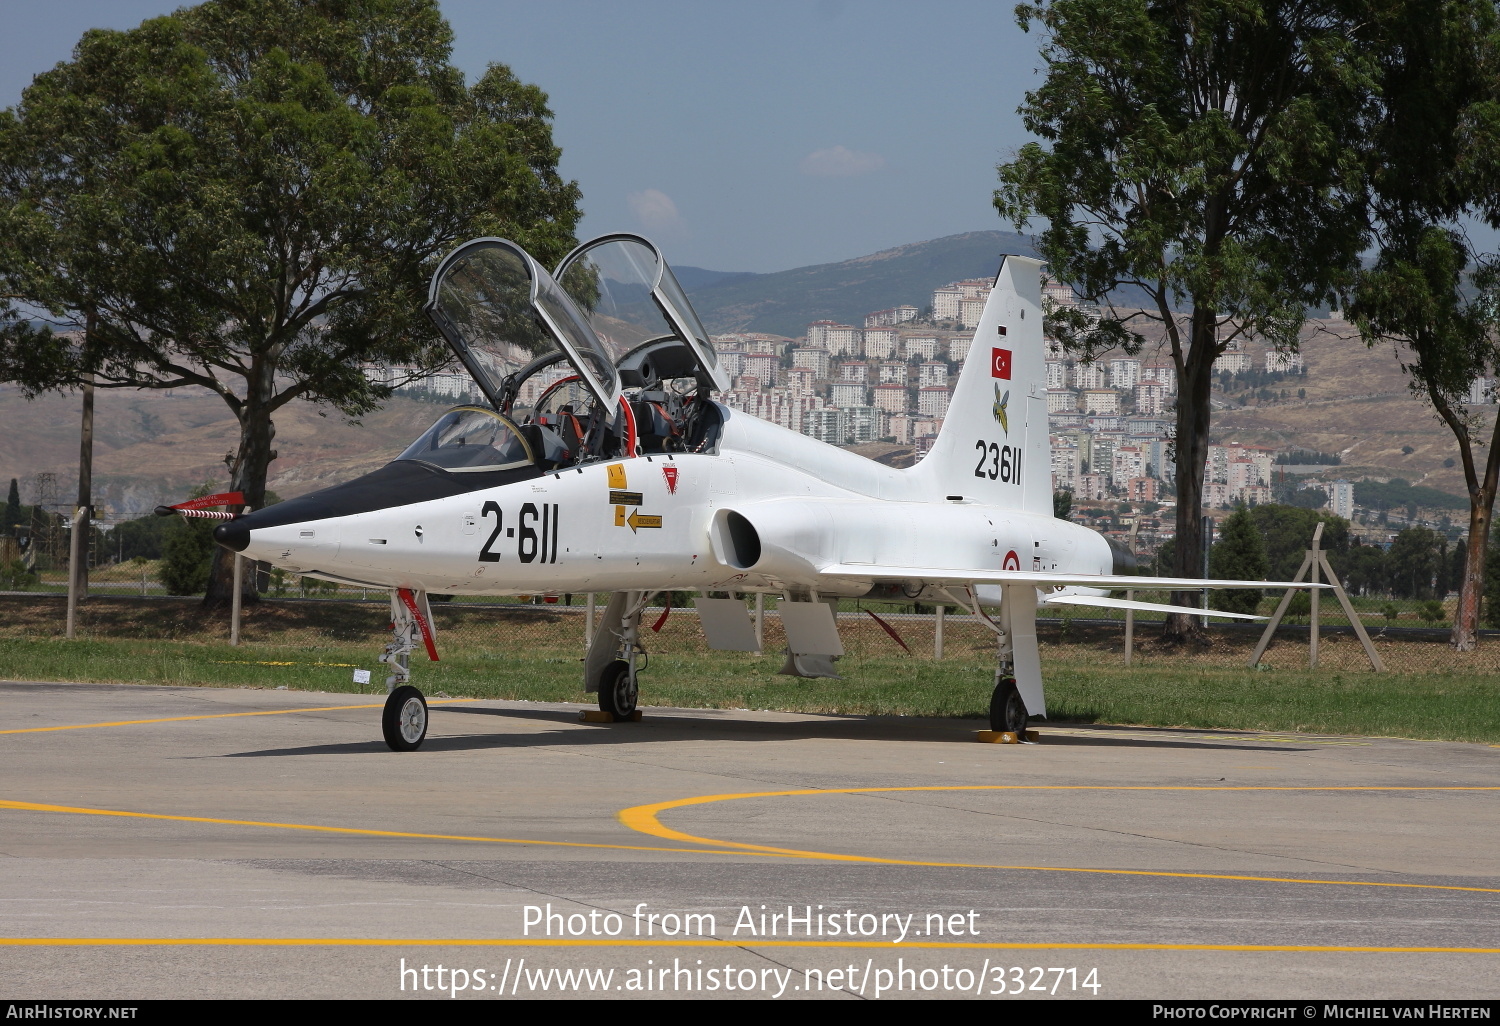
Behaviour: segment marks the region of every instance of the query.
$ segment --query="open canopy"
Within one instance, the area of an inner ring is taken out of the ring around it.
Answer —
[[[554,275],[617,363],[625,354],[646,343],[676,338],[687,346],[697,361],[697,378],[707,387],[723,389],[731,384],[718,364],[709,336],[668,264],[652,242],[632,234],[610,234],[582,244],[560,263]]]
[[[556,281],[519,246],[501,238],[482,238],[462,245],[444,259],[434,275],[426,309],[464,365],[493,404],[498,404],[505,378],[538,357],[561,350],[593,395],[608,408],[614,408],[621,395],[614,355]]]

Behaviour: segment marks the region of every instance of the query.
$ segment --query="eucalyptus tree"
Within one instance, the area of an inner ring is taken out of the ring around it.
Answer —
[[[1480,252],[1469,236],[1465,221],[1478,218],[1500,229],[1500,39],[1495,0],[1443,0],[1437,3],[1395,7],[1386,13],[1391,46],[1382,54],[1385,89],[1369,158],[1372,217],[1378,248],[1374,263],[1360,273],[1347,311],[1368,344],[1392,343],[1415,395],[1428,404],[1455,438],[1469,498],[1469,531],[1450,641],[1457,650],[1471,650],[1477,643],[1489,540],[1500,473],[1500,419],[1467,405],[1473,384],[1500,371],[1500,257]]]
[[[559,176],[546,95],[496,63],[471,84],[449,63],[452,35],[434,0],[212,0],[124,31],[90,30],[67,61],[36,77],[18,106],[0,115],[0,296],[55,318],[88,322],[82,342],[35,331],[21,317],[11,317],[0,344],[0,375],[41,391],[92,379],[99,388],[205,387],[220,396],[240,424],[230,483],[252,508],[262,503],[274,446],[274,414],[291,401],[307,400],[352,417],[376,408],[390,390],[362,372],[368,362],[432,368],[447,360],[437,336],[420,315],[429,270],[443,251],[464,237],[491,233],[513,238],[541,259],[558,258],[572,245],[580,192]],[[213,604],[227,597],[227,556],[221,553],[205,601]]]
[[[1363,5],[1325,0],[1053,0],[1016,8],[1023,29],[1039,28],[1045,77],[1019,108],[1027,128],[1037,138],[1000,167],[994,206],[1021,231],[1041,218],[1038,246],[1053,275],[1102,309],[1098,319],[1065,309],[1049,317],[1053,331],[1067,347],[1088,359],[1114,347],[1139,352],[1148,332],[1164,337],[1178,380],[1175,434],[1177,508],[1173,576],[1202,576],[1201,507],[1214,361],[1232,340],[1249,333],[1294,350],[1307,307],[1324,304],[1347,282],[1363,244],[1361,132],[1375,87],[1375,66],[1361,42]],[[1196,617],[1174,616],[1168,619],[1163,638],[1179,642],[1197,636]],[[1147,298],[1141,310],[1119,310],[1110,298],[1124,285]],[[1177,593],[1178,604],[1197,604],[1196,592]]]

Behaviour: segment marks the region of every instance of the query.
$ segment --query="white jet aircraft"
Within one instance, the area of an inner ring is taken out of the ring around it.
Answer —
[[[391,667],[382,730],[392,750],[414,751],[427,734],[427,703],[410,681],[409,657],[419,641],[437,659],[428,596],[612,592],[585,660],[585,686],[617,720],[636,709],[641,612],[656,593],[692,589],[709,646],[738,651],[757,647],[743,594],[775,592],[788,641],[787,674],[829,676],[841,647],[833,615],[839,597],[863,597],[946,603],[972,611],[998,638],[991,727],[1024,733],[1028,717],[1046,715],[1035,623],[1038,607],[1070,604],[1202,613],[1197,609],[1111,599],[1109,589],[1266,588],[1268,583],[1134,577],[1134,559],[1092,530],[1054,517],[1038,260],[1004,256],[938,437],[928,455],[910,469],[895,469],[726,407],[710,397],[729,383],[699,319],[655,245],[635,235],[609,235],[578,247],[551,275],[518,245],[496,237],[470,241],[445,258],[434,274],[427,311],[490,403],[454,407],[387,466],[355,480],[227,520],[214,530],[219,544],[292,573],[390,591],[394,637],[380,658]]]

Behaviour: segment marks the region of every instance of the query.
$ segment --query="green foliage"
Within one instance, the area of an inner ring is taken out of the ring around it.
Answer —
[[[1430,600],[1422,604],[1419,610],[1419,616],[1431,626],[1444,619],[1445,615],[1445,609],[1442,602],[1435,600]]]
[[[1433,580],[1440,567],[1445,548],[1441,538],[1430,529],[1421,526],[1406,528],[1397,534],[1386,554],[1387,572],[1390,592],[1397,598],[1427,599],[1433,596]]]
[[[1381,615],[1387,620],[1388,624],[1393,624],[1400,615],[1398,607],[1391,603],[1387,603],[1381,607]]]
[[[170,526],[177,518],[166,518],[151,515],[119,523],[110,532],[111,549],[122,559],[127,560],[136,558],[157,559],[162,557]]]
[[[1496,538],[1492,533],[1490,546],[1486,553],[1482,603],[1484,621],[1491,627],[1500,628],[1500,544],[1496,544]]]
[[[1113,347],[1138,352],[1154,320],[1180,364],[1176,438],[1177,573],[1196,574],[1201,544],[1195,534],[1211,417],[1212,363],[1238,334],[1248,331],[1283,349],[1296,351],[1305,309],[1321,304],[1351,275],[1364,244],[1361,211],[1345,190],[1360,177],[1362,119],[1377,88],[1376,65],[1356,42],[1365,29],[1363,12],[1320,2],[1314,14],[1298,5],[1132,0],[1052,0],[1016,8],[1022,29],[1040,28],[1045,78],[1019,108],[1026,127],[1037,138],[999,168],[996,211],[1020,230],[1039,218],[1046,223],[1037,244],[1054,277],[1108,311],[1097,319],[1076,308],[1053,311],[1047,325],[1067,349],[1090,359]],[[1109,294],[1125,283],[1145,293],[1138,312],[1116,314]]]
[[[0,590],[26,590],[38,583],[38,575],[20,560],[13,560],[8,563],[0,565]]]
[[[21,506],[17,478],[11,478],[2,520],[0,520],[0,534],[14,535],[16,526],[22,522]]]
[[[20,380],[32,391],[66,386],[90,372],[101,388],[201,385],[220,395],[242,424],[232,486],[258,508],[271,455],[272,415],[291,399],[309,399],[354,417],[377,407],[389,391],[366,380],[360,363],[373,360],[433,367],[451,358],[421,311],[433,261],[457,241],[479,235],[506,235],[549,265],[572,247],[580,190],[559,177],[545,94],[494,64],[469,86],[449,60],[453,36],[434,0],[212,0],[123,30],[86,32],[69,60],[35,77],[18,106],[0,116],[0,291],[54,316],[92,322],[82,345],[35,331],[15,317],[0,338],[0,379]]]
[[[1388,580],[1385,551],[1379,546],[1361,544],[1357,538],[1352,540],[1346,556],[1336,568],[1347,591],[1354,595],[1385,594],[1388,590]]]
[[[1320,547],[1327,553],[1335,571],[1342,574],[1346,555],[1350,547],[1348,522],[1331,514],[1276,504],[1268,504],[1253,508],[1249,513],[1264,544],[1269,566],[1268,579],[1289,582],[1296,573],[1311,542],[1316,525],[1320,520],[1325,525]]]
[[[1311,612],[1311,602],[1309,594],[1306,590],[1298,590],[1293,596],[1288,606],[1287,615],[1298,618],[1310,618]]]
[[[1385,510],[1406,507],[1410,505],[1438,509],[1464,509],[1468,505],[1462,498],[1426,486],[1413,486],[1404,478],[1392,478],[1389,482],[1361,481],[1354,483],[1354,501],[1370,509]]]
[[[215,548],[211,533],[215,522],[209,519],[165,518],[168,524],[162,549],[161,561],[157,573],[158,578],[169,594],[186,596],[203,593],[208,584],[211,561]]]
[[[1317,486],[1306,488],[1291,487],[1279,492],[1278,498],[1282,499],[1285,504],[1308,510],[1319,510],[1328,504],[1328,493],[1324,488]]]
[[[1068,490],[1058,490],[1053,492],[1053,509],[1055,519],[1070,520],[1073,506],[1073,493]]]
[[[1242,504],[1222,523],[1219,539],[1209,551],[1209,577],[1222,580],[1260,580],[1265,578],[1269,565],[1263,541],[1247,508]],[[1255,613],[1264,592],[1257,589],[1211,591],[1209,600],[1213,608],[1232,612]]]

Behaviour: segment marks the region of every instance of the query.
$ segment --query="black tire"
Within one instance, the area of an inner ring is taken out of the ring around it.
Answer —
[[[997,732],[1013,732],[1023,739],[1028,720],[1025,704],[1019,693],[1015,680],[1007,677],[1002,679],[996,686],[992,695],[989,712],[990,730]]]
[[[605,668],[600,677],[598,695],[599,708],[603,711],[612,714],[616,721],[627,721],[636,710],[638,698],[638,684],[630,669],[629,663],[623,660],[615,660]]]
[[[388,747],[397,752],[416,751],[425,740],[428,728],[428,711],[424,696],[416,687],[404,685],[395,689],[388,697],[383,710],[382,721],[383,734]]]

